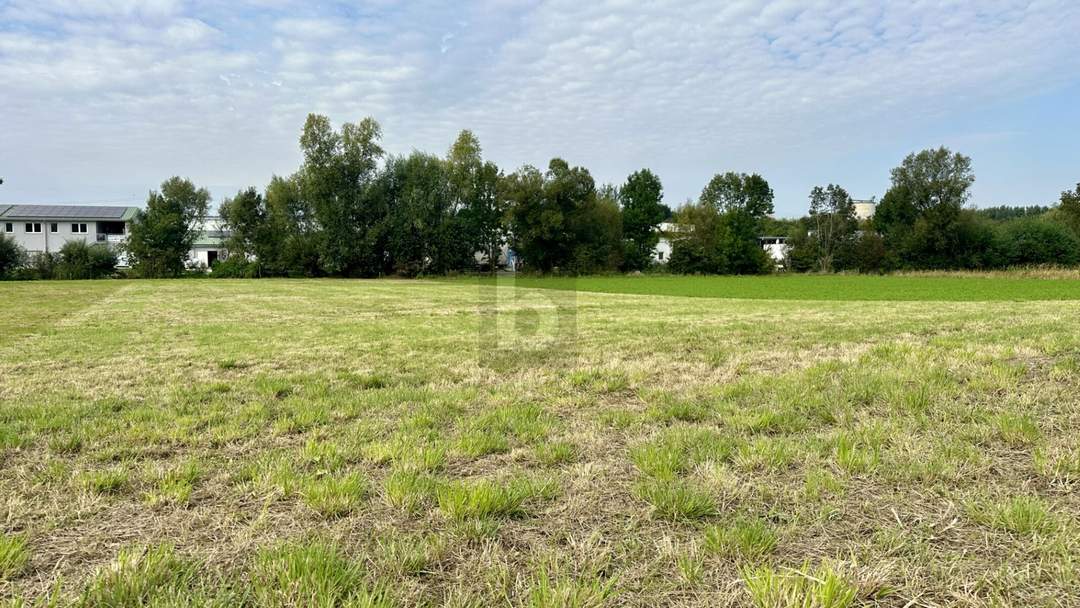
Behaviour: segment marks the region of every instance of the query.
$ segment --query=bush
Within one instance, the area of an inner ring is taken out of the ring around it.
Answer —
[[[1026,218],[1008,222],[1003,226],[1004,255],[1009,265],[1040,265],[1045,264],[1074,265],[1080,262],[1080,240],[1066,225],[1039,218]]]
[[[26,260],[26,254],[22,247],[18,245],[13,238],[10,238],[5,235],[0,235],[0,279],[10,278],[14,275],[16,270],[25,264]]]
[[[89,245],[82,241],[69,241],[61,247],[55,269],[55,278],[75,280],[96,279],[112,276],[115,272],[118,261],[117,254],[105,244],[99,244]]]
[[[36,252],[31,254],[27,258],[27,264],[22,269],[20,278],[29,279],[47,280],[55,277],[58,255],[47,252]]]
[[[255,278],[261,276],[261,269],[258,261],[250,261],[241,255],[234,255],[221,260],[214,264],[211,275],[214,278]]]

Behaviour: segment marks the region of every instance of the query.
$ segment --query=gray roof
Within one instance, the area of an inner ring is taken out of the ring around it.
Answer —
[[[134,213],[137,208],[125,206],[68,205],[8,205],[0,204],[0,218],[23,219],[75,219],[123,221],[129,219]]]

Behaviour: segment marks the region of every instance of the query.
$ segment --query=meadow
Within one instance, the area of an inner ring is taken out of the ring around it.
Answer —
[[[576,291],[545,280],[494,281],[197,280],[0,283],[0,606],[569,606],[729,606],[842,608],[852,606],[1080,606],[1080,329],[1075,282],[1012,278],[886,277],[852,285],[850,277],[821,277],[802,283],[790,279],[578,279]]]

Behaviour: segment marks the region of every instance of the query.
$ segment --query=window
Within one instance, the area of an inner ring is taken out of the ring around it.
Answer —
[[[41,223],[25,223],[25,233],[41,233]]]
[[[87,233],[87,223],[72,223],[72,233]]]
[[[58,231],[58,223],[50,223],[50,232],[53,233],[57,233]]]
[[[14,231],[13,227],[13,223],[9,222],[5,224],[5,232],[8,233],[13,233]]]
[[[658,253],[658,257],[661,262],[664,258],[664,253],[663,251],[659,251]]]

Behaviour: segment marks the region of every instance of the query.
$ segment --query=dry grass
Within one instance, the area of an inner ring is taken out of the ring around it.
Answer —
[[[51,599],[60,605],[492,606],[987,606],[1080,605],[1080,441],[1080,330],[1074,302],[777,302],[580,293],[416,281],[117,282],[0,284],[6,340],[0,354],[0,603]]]

